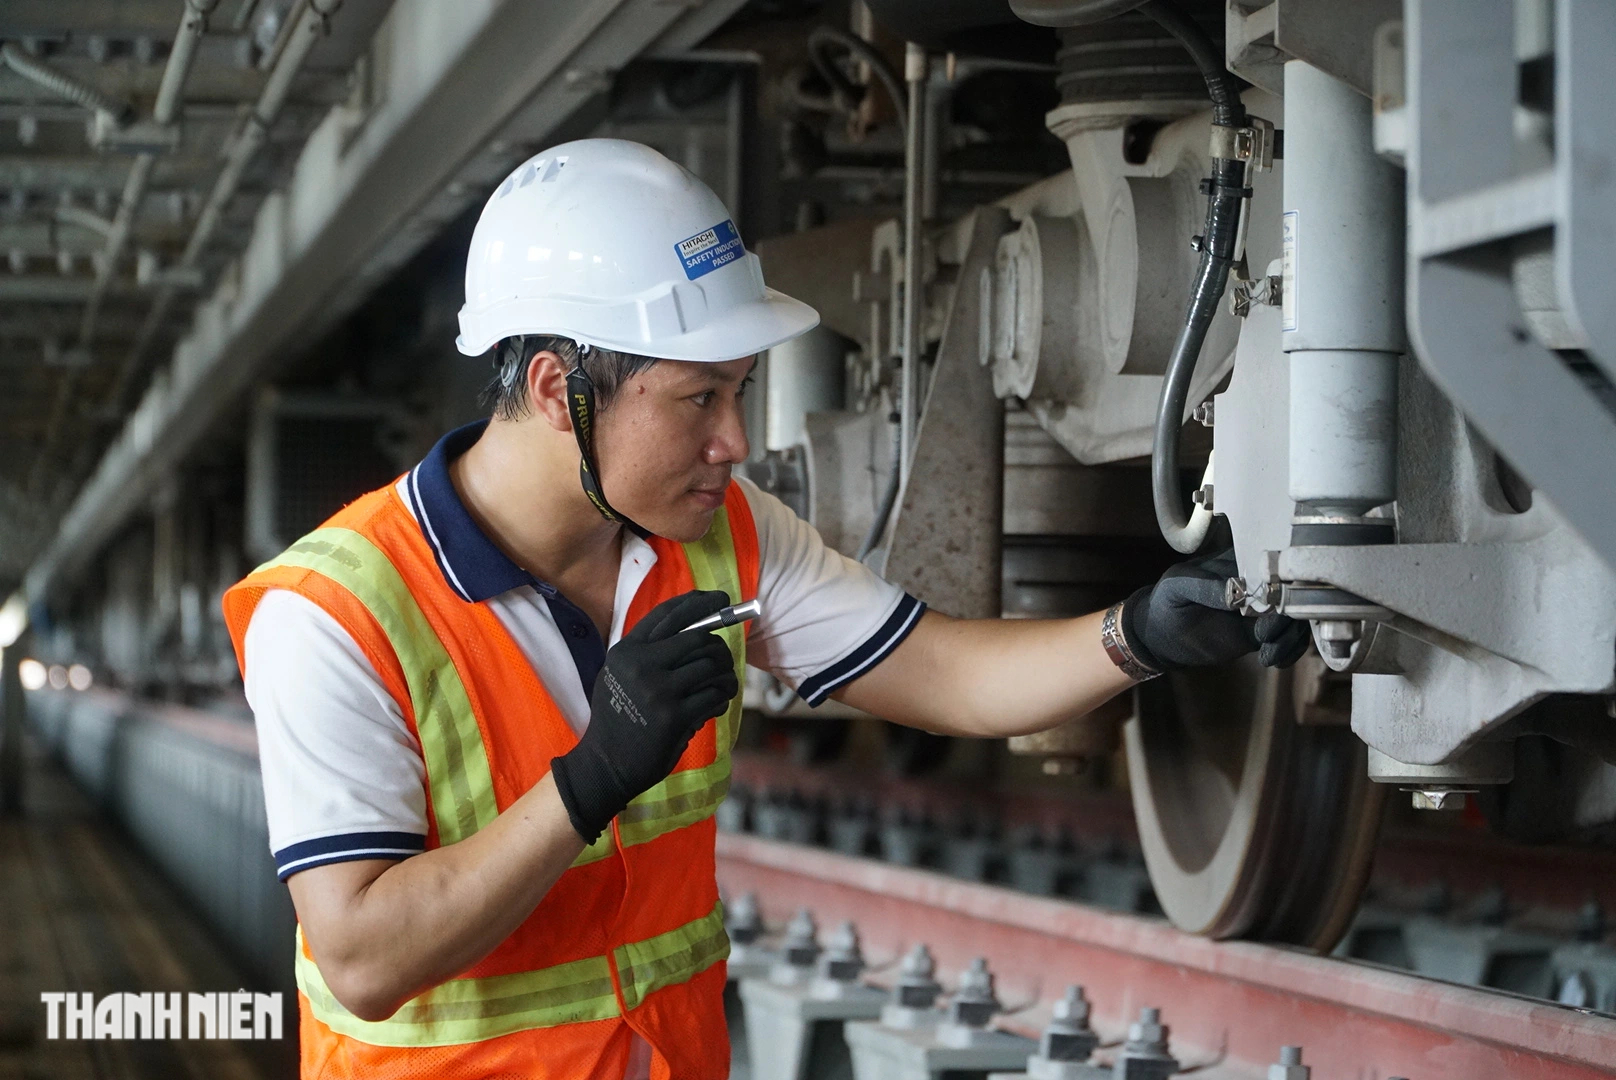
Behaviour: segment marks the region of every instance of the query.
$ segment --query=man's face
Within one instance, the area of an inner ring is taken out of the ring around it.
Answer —
[[[663,360],[625,382],[609,406],[597,418],[595,450],[605,496],[613,507],[651,532],[683,543],[704,536],[717,509],[722,505],[733,465],[745,459],[749,452],[742,412],[741,393],[757,360],[754,356],[721,363],[703,363]]]

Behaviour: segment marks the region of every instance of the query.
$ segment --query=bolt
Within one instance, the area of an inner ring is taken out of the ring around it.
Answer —
[[[1581,941],[1598,942],[1604,938],[1606,926],[1605,914],[1599,900],[1591,898],[1578,911],[1576,927],[1576,938]]]
[[[1595,1004],[1595,990],[1586,972],[1577,971],[1570,974],[1562,982],[1558,990],[1556,999],[1560,1004],[1576,1008],[1593,1008]]]
[[[1329,619],[1317,622],[1318,635],[1320,639],[1332,642],[1351,642],[1356,640],[1361,636],[1362,624],[1358,621]]]
[[[819,969],[822,977],[839,982],[851,983],[857,979],[865,966],[856,929],[852,921],[843,921],[830,941],[828,949],[819,961]]]
[[[580,67],[575,67],[564,71],[563,80],[570,89],[586,93],[600,93],[609,90],[612,84],[612,77],[608,72]]]
[[[755,893],[749,892],[740,896],[726,911],[726,930],[733,941],[742,945],[750,944],[760,937],[764,928],[760,907]]]
[[[1462,810],[1465,805],[1467,792],[1463,790],[1447,789],[1421,789],[1412,791],[1412,807],[1417,810]]]
[[[974,1028],[984,1028],[1001,1007],[994,990],[994,978],[988,967],[985,957],[976,957],[966,971],[961,974],[959,988],[948,1006],[948,1018],[951,1023]]]
[[[1225,606],[1232,610],[1239,610],[1246,601],[1249,595],[1244,580],[1236,575],[1225,580],[1224,597]]]
[[[86,50],[89,58],[98,63],[104,63],[109,55],[109,40],[103,35],[91,35],[86,40]]]
[[[1230,291],[1230,313],[1239,318],[1245,318],[1249,316],[1254,297],[1252,288],[1245,282],[1237,282]]]
[[[1279,1062],[1268,1067],[1267,1080],[1311,1080],[1311,1069],[1302,1063],[1302,1048],[1298,1046],[1286,1046],[1281,1048]]]
[[[65,276],[71,276],[74,271],[74,264],[75,262],[73,253],[64,249],[57,252],[57,266],[60,273]]]
[[[1200,252],[1206,247],[1206,241],[1203,235],[1197,234],[1191,237],[1190,244],[1193,251]]]
[[[924,1009],[931,1008],[942,989],[934,977],[936,967],[934,958],[925,943],[917,943],[904,958],[900,966],[898,979],[893,989],[893,1000],[897,1005],[909,1008]]]
[[[1039,1055],[1047,1061],[1075,1062],[1087,1061],[1098,1043],[1098,1036],[1089,1025],[1090,1006],[1080,985],[1067,986],[1064,996],[1053,1006],[1053,1019],[1041,1035]]]
[[[810,911],[806,908],[801,908],[787,926],[781,952],[786,963],[799,967],[812,967],[821,950],[817,942],[817,927]]]
[[[1130,1026],[1127,1039],[1114,1061],[1113,1080],[1164,1080],[1178,1070],[1179,1064],[1168,1052],[1169,1028],[1160,1022],[1160,1009],[1146,1006],[1141,1011],[1139,1019]]]
[[[1213,508],[1214,485],[1206,484],[1192,492],[1192,501],[1210,512]]]
[[[1192,413],[1192,418],[1208,428],[1213,427],[1215,420],[1215,400],[1209,399],[1196,407]]]
[[[1444,915],[1450,911],[1453,902],[1451,890],[1446,881],[1439,878],[1426,887],[1419,899],[1418,909],[1425,914]]]
[[[1508,898],[1502,887],[1495,884],[1487,888],[1478,899],[1475,914],[1478,921],[1484,925],[1493,926],[1503,926],[1508,920],[1510,912]]]
[[[905,81],[911,83],[927,81],[929,66],[929,57],[923,46],[910,42],[906,43],[904,73]]]

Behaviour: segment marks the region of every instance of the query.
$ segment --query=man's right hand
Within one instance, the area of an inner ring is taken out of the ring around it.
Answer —
[[[592,842],[634,798],[666,777],[677,763],[692,736],[709,719],[724,711],[739,690],[734,660],[726,641],[711,631],[682,632],[683,628],[720,610],[732,601],[722,591],[693,591],[658,604],[609,651],[591,698],[591,720],[576,748],[552,761],[552,773],[573,826],[586,842]]]
[[[1225,595],[1226,581],[1238,572],[1232,548],[1183,562],[1169,568],[1156,584],[1140,589],[1125,602],[1120,621],[1125,640],[1138,659],[1156,672],[1228,663],[1254,651],[1264,666],[1282,668],[1291,666],[1303,655],[1311,639],[1308,624],[1271,611],[1251,618],[1229,608]]]

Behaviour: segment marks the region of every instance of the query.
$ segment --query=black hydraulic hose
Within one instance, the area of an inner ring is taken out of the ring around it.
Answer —
[[[1184,325],[1176,341],[1166,369],[1155,423],[1151,469],[1154,508],[1162,535],[1174,549],[1187,554],[1199,547],[1205,530],[1192,531],[1181,493],[1178,465],[1179,437],[1189,390],[1207,331],[1225,291],[1230,270],[1236,256],[1242,205],[1250,190],[1245,187],[1245,164],[1238,159],[1214,158],[1211,177],[1202,183],[1209,198],[1204,233],[1197,240],[1201,254]],[[1247,126],[1248,119],[1234,82],[1225,69],[1223,54],[1197,24],[1167,0],[1147,0],[1139,9],[1180,40],[1203,74],[1213,105],[1214,126],[1236,129]]]
[[[1226,69],[1224,52],[1206,33],[1200,25],[1169,0],[1147,0],[1136,9],[1150,17],[1175,37],[1191,56],[1205,80],[1214,111],[1214,125],[1238,128],[1246,125],[1247,117],[1234,79]]]
[[[853,101],[859,89],[839,71],[826,54],[826,46],[837,46],[849,52],[868,65],[891,99],[900,133],[907,133],[907,97],[900,79],[885,57],[873,46],[862,38],[829,26],[819,26],[810,32],[807,43],[810,57],[819,73],[831,87],[834,100]]]

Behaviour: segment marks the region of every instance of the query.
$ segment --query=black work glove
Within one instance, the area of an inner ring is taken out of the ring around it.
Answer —
[[[575,830],[591,843],[634,798],[666,777],[677,763],[695,732],[708,720],[724,711],[739,689],[733,656],[726,641],[711,631],[681,632],[683,628],[716,612],[731,602],[722,591],[692,591],[658,604],[609,651],[591,697],[591,719],[577,747],[550,762],[558,789]]]
[[[1227,579],[1238,574],[1232,549],[1171,566],[1156,584],[1137,590],[1124,604],[1119,621],[1128,646],[1141,662],[1158,671],[1226,664],[1255,650],[1263,666],[1288,668],[1304,654],[1310,638],[1308,624],[1271,611],[1251,619],[1227,607],[1225,589]]]

